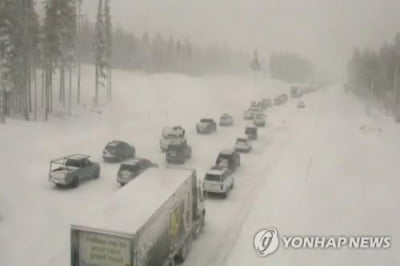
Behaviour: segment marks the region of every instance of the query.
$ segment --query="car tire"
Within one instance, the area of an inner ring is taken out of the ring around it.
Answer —
[[[79,185],[79,178],[77,175],[73,180],[71,184],[71,187],[74,188],[78,187]]]
[[[100,169],[97,169],[94,174],[93,178],[96,179],[98,179],[100,176]]]

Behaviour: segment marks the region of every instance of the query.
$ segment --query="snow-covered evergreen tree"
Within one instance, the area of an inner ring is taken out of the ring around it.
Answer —
[[[111,15],[111,11],[109,3],[109,0],[105,0],[104,11],[104,25],[105,47],[105,56],[106,60],[107,76],[107,97],[109,102],[111,102],[112,98],[112,64],[111,60],[112,52],[112,26]]]
[[[104,23],[103,5],[103,1],[99,0],[98,6],[98,10],[96,18],[95,33],[95,65],[96,63],[95,70],[95,93],[94,104],[96,107],[99,103],[99,88],[105,88],[106,68],[106,60],[105,55],[106,51]]]

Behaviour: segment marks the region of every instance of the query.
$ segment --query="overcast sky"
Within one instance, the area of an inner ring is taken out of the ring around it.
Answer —
[[[127,29],[141,35],[144,30],[151,33],[160,32],[165,35],[171,34],[182,38],[187,37],[195,42],[203,44],[212,43],[227,44],[235,48],[242,48],[249,51],[258,48],[265,56],[272,51],[281,50],[287,50],[304,54],[313,60],[316,64],[336,70],[344,68],[354,46],[377,48],[385,41],[391,41],[396,31],[400,31],[400,0],[110,0],[111,4],[114,25],[120,25]],[[83,0],[83,9],[93,20],[98,0]]]

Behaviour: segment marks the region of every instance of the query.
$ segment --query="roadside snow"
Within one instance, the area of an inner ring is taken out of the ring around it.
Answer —
[[[196,266],[213,265],[340,265],[399,265],[398,247],[395,240],[400,236],[398,204],[400,198],[397,174],[400,143],[398,139],[400,132],[399,127],[380,113],[365,114],[365,107],[353,97],[333,87],[304,96],[306,109],[296,109],[297,101],[291,100],[281,106],[275,106],[267,112],[267,128],[260,130],[259,139],[253,142],[253,152],[242,156],[242,165],[238,170],[234,188],[226,200],[211,196],[207,201],[207,216],[204,231],[193,244],[192,251],[184,265]],[[139,157],[149,158],[164,168],[166,159],[158,146],[163,126],[180,124],[186,129],[188,142],[193,147],[193,158],[185,165],[196,169],[201,178],[214,162],[219,151],[233,146],[236,137],[243,135],[247,122],[242,119],[242,113],[252,100],[269,97],[288,91],[288,84],[270,80],[261,80],[256,86],[251,78],[224,76],[194,78],[173,74],[148,75],[118,71],[114,73],[114,101],[112,105],[103,105],[100,109],[91,107],[93,69],[86,66],[82,82],[84,108],[76,108],[72,117],[52,118],[48,123],[8,120],[6,125],[0,125],[0,251],[0,265],[14,266],[27,265],[37,266],[50,265],[69,266],[69,225],[109,198],[120,189],[115,177],[119,165],[102,163],[101,152],[106,143],[119,138],[135,146]],[[281,250],[265,259],[258,258],[253,250],[252,239],[257,230],[270,226],[277,227],[282,234],[380,234],[391,235],[394,241],[391,249],[383,251],[355,251],[341,250],[319,251],[291,251]],[[87,153],[102,164],[101,179],[84,183],[76,189],[57,189],[48,182],[48,168],[50,159],[73,153]],[[195,125],[202,117],[218,118],[224,111],[235,117],[235,126],[231,128],[219,128],[215,134],[205,136],[196,134]]]

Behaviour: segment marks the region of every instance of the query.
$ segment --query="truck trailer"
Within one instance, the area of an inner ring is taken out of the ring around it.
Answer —
[[[192,240],[201,232],[205,219],[204,197],[201,185],[198,181],[194,170],[173,168],[165,169],[150,169],[115,193],[105,204],[100,204],[101,208],[92,211],[71,226],[71,266],[156,266],[173,265],[177,262],[183,262],[190,250]]]

